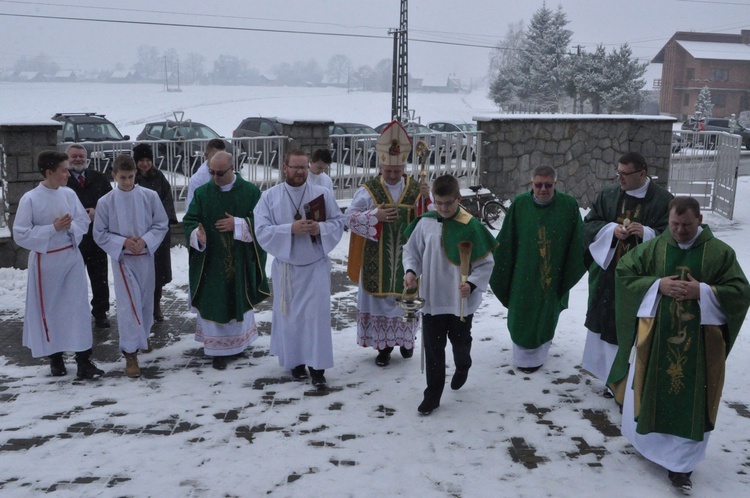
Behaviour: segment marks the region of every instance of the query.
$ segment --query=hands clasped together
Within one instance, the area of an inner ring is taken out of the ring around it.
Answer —
[[[688,274],[688,280],[679,280],[680,277],[676,275],[660,278],[659,291],[662,295],[669,296],[677,301],[690,300],[697,300],[700,296],[700,282],[694,279],[692,275]]]

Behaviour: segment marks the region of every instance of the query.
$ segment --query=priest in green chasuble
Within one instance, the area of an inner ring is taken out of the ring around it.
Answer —
[[[750,287],[731,247],[714,237],[708,225],[702,225],[699,202],[689,197],[676,197],[669,205],[669,231],[630,252],[621,259],[616,270],[616,311],[619,348],[608,379],[617,399],[623,406],[622,433],[644,457],[666,468],[673,486],[687,490],[692,488],[691,473],[704,458],[710,433],[714,429],[724,381],[725,361],[733,346],[750,305]]]
[[[589,273],[589,296],[586,322],[587,334],[581,366],[605,384],[617,351],[617,337],[615,321],[615,269],[620,258],[629,251],[661,234],[667,228],[668,214],[668,205],[673,196],[669,192],[655,184],[648,175],[648,168],[644,156],[637,152],[629,152],[619,157],[616,172],[617,183],[604,187],[595,200],[584,220],[583,240],[585,253],[584,257]],[[610,398],[612,394],[607,390],[603,394]]]
[[[254,307],[270,295],[265,269],[266,253],[255,241],[253,209],[260,199],[260,189],[233,173],[233,156],[221,150],[211,157],[208,168],[212,181],[198,188],[183,220],[189,251],[189,277],[192,306],[197,312],[196,340],[203,343],[205,355],[213,357],[213,368],[225,370],[227,357],[241,353],[256,339],[258,334],[254,316]]]
[[[517,196],[511,204],[497,239],[498,246],[494,253],[495,264],[490,283],[491,288],[503,305],[508,308],[508,327],[514,345],[513,349],[514,365],[523,373],[531,373],[539,369],[546,360],[560,314],[568,305],[568,293],[586,271],[583,263],[582,220],[576,199],[556,190],[557,172],[550,166],[539,166],[532,171],[532,191]]]

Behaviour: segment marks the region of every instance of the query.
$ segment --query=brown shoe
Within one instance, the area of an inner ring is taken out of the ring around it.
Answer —
[[[128,377],[132,378],[136,378],[140,377],[141,373],[138,363],[137,356],[137,352],[132,353],[124,353],[126,361],[125,372]]]

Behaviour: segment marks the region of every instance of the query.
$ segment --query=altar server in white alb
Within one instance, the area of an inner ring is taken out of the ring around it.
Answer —
[[[147,352],[151,350],[148,339],[153,322],[155,276],[154,253],[162,242],[169,227],[168,217],[156,192],[135,184],[136,166],[132,157],[123,153],[115,159],[112,174],[118,187],[98,200],[93,232],[94,241],[110,256],[117,303],[117,318],[120,346],[126,360],[125,374],[129,377],[140,377],[140,372],[137,357],[138,350]]]
[[[63,355],[64,351],[75,351],[78,379],[93,379],[104,374],[90,360],[92,349],[92,332],[89,312],[86,273],[82,256],[78,248],[83,235],[87,233],[90,219],[74,191],[66,186],[69,176],[67,155],[56,151],[43,151],[38,156],[38,167],[44,179],[37,187],[22,196],[13,225],[13,238],[17,245],[29,250],[26,306],[23,330],[23,345],[31,349],[33,358],[49,356],[52,376],[63,376],[67,374]]]
[[[254,210],[256,240],[274,259],[272,266],[273,308],[270,353],[279,357],[280,366],[292,371],[293,378],[307,378],[307,366],[314,386],[325,387],[324,370],[333,367],[333,353],[331,333],[330,284],[331,263],[327,255],[339,242],[343,232],[344,218],[331,190],[306,182],[308,171],[308,155],[304,150],[295,149],[288,152],[283,165],[286,181],[264,192]]]

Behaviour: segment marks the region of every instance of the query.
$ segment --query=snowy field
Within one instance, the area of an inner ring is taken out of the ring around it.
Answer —
[[[162,375],[134,380],[112,375],[97,382],[78,383],[50,377],[48,366],[20,367],[1,357],[0,445],[14,438],[40,438],[40,444],[28,450],[0,452],[0,495],[33,497],[59,482],[54,496],[179,496],[422,497],[572,496],[677,497],[663,469],[641,458],[615,429],[621,418],[613,401],[601,397],[601,387],[581,370],[587,290],[585,278],[571,292],[570,309],[563,313],[548,362],[539,372],[526,376],[512,368],[505,310],[489,291],[474,321],[473,365],[467,384],[458,392],[446,387],[440,408],[427,418],[416,413],[425,384],[418,357],[403,361],[396,351],[388,368],[375,367],[373,351],[356,346],[356,326],[350,318],[357,294],[353,285],[334,290],[334,368],[325,372],[331,389],[321,396],[307,383],[292,380],[267,353],[271,338],[262,335],[243,359],[221,373],[189,359],[198,346],[190,336],[175,337],[167,346],[141,358],[142,367],[158,365]],[[106,113],[124,133],[137,134],[143,123],[178,109],[228,135],[241,118],[251,114],[357,121],[376,125],[389,117],[390,95],[351,93],[335,89],[186,88],[182,94],[162,93],[154,86],[42,85],[1,86],[0,122],[44,120],[57,111],[94,111]],[[743,496],[750,482],[749,409],[750,330],[745,326],[729,359],[723,400],[706,459],[695,471],[693,497]],[[468,95],[410,95],[410,102],[426,121],[436,119],[470,120],[472,116],[495,111],[482,92]],[[710,214],[704,216],[716,235],[734,247],[746,272],[750,272],[750,177],[742,177],[733,222]],[[23,315],[26,272],[4,268],[0,272],[0,318]],[[174,280],[167,290],[183,295],[187,279],[186,249],[173,248]],[[333,252],[334,272],[345,271],[348,235]],[[138,429],[158,425],[181,428],[168,435],[155,435]],[[120,372],[125,362],[99,363],[106,372]],[[91,435],[69,433],[73,425],[97,428]],[[261,324],[271,319],[267,310],[256,317]]]
[[[352,92],[339,88],[196,86],[184,87],[182,92],[165,92],[161,85],[145,84],[121,85],[61,83],[36,83],[30,84],[0,83],[0,97],[2,102],[15,104],[0,107],[0,122],[46,122],[57,112],[93,112],[105,114],[123,134],[129,134],[133,140],[148,122],[172,118],[175,111],[184,111],[184,117],[207,125],[223,136],[229,137],[244,118],[251,116],[275,117],[289,119],[308,119],[363,123],[374,127],[391,119],[391,94],[379,92]],[[432,94],[410,93],[409,105],[424,124],[436,120],[471,121],[477,114],[497,113],[497,107],[487,97],[487,88],[470,93]]]

